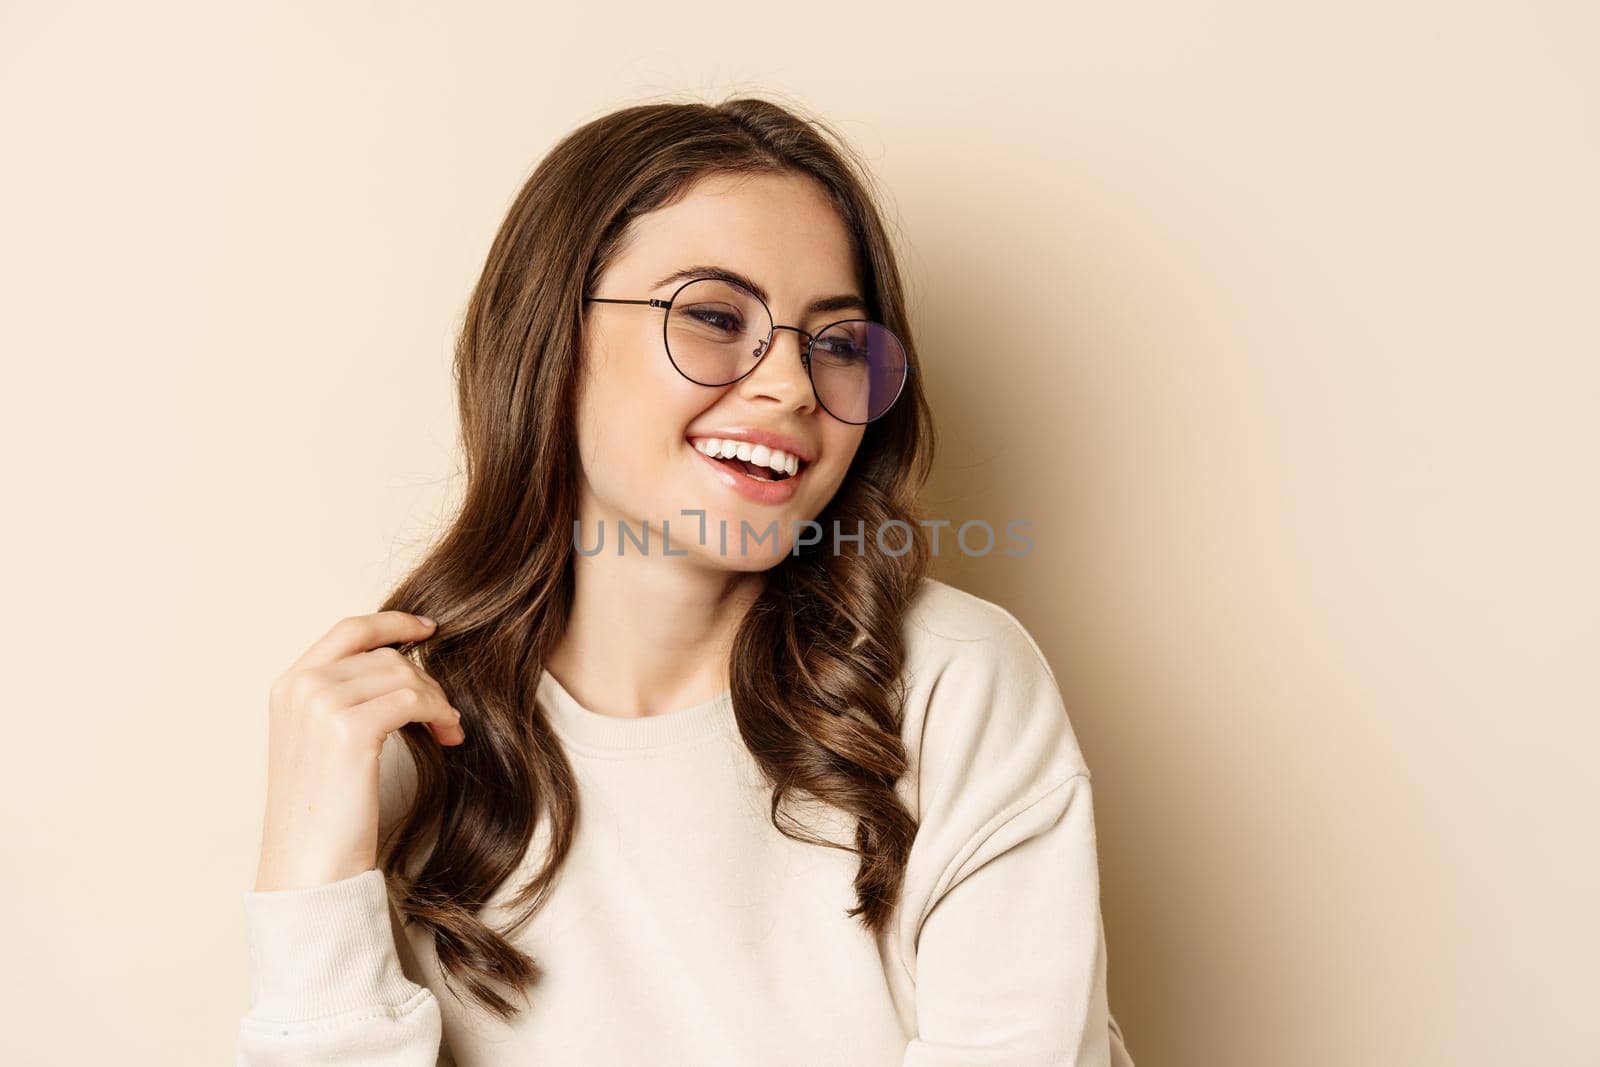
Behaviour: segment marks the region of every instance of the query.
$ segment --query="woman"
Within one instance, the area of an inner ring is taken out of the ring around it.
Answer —
[[[268,798],[257,884],[245,897],[251,943],[252,1004],[239,1029],[240,1064],[287,1064],[1101,1065],[1130,1063],[1108,1008],[1090,779],[1049,667],[1032,638],[1006,610],[927,577],[930,549],[915,506],[934,446],[894,255],[859,162],[825,126],[760,100],[630,107],[585,125],[560,143],[531,176],[497,235],[466,315],[455,360],[468,482],[459,517],[378,613],[339,621],[271,689]]]

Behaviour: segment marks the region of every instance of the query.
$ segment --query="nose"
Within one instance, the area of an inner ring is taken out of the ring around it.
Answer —
[[[774,327],[772,338],[759,346],[755,353],[759,361],[755,369],[742,380],[741,384],[750,396],[766,395],[790,405],[802,402],[808,407],[816,402],[807,366],[808,351],[811,335],[795,327],[779,325]],[[794,361],[774,357],[780,331],[789,331],[795,335],[794,346],[799,359]]]

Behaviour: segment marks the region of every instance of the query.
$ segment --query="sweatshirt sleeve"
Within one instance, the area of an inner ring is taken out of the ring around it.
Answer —
[[[911,734],[918,773],[914,794],[919,826],[908,863],[901,931],[902,953],[914,983],[916,1032],[906,1047],[902,1067],[1133,1067],[1108,1005],[1106,945],[1102,917],[1091,775],[1075,738],[1054,676],[1039,647],[1014,616],[995,605],[962,597],[962,611],[941,617],[936,651],[921,669],[923,700]]]
[[[1089,776],[1080,773],[1052,786],[970,842],[949,883],[923,921],[917,952],[916,1003],[918,1034],[907,1046],[903,1067],[1133,1067],[1108,1008],[1106,948],[1099,899],[1091,788]]]
[[[384,874],[375,868],[339,881],[302,889],[244,892],[250,954],[251,1004],[239,1025],[236,1067],[314,1067],[334,1064],[351,1067],[438,1067],[449,1062],[441,1051],[442,1020],[434,993],[405,976],[397,950]]]

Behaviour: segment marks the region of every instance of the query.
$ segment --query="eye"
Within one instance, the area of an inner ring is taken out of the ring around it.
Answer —
[[[742,319],[736,311],[711,305],[698,305],[684,310],[683,314],[698,324],[717,331],[732,334],[740,333],[743,329]]]
[[[860,350],[852,339],[832,336],[818,339],[817,347],[832,354],[839,355],[853,355],[860,354]]]
[[[816,340],[813,347],[814,354],[839,363],[858,362],[868,360],[871,351],[850,335],[833,333]]]

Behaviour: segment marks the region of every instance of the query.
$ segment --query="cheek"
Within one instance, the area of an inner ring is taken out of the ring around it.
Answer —
[[[616,414],[626,410],[634,400],[630,393],[631,375],[627,350],[631,342],[597,339],[594,347],[585,354],[584,371],[577,402],[578,448],[584,478],[602,499],[615,500],[616,490],[631,481],[629,435]]]
[[[659,331],[619,331],[597,338],[594,349],[585,356],[591,407],[597,410],[599,417],[625,412],[624,421],[643,420],[660,421],[655,412],[694,408],[685,417],[685,422],[713,399],[712,392],[687,381],[672,366],[663,347]]]
[[[681,378],[662,355],[659,361],[651,359],[645,343],[634,337],[614,342],[592,362],[578,399],[579,453],[585,479],[599,497],[614,506],[627,510],[658,506],[660,494],[679,495],[672,480],[676,465],[695,460],[686,453],[685,431],[715,397],[715,391],[703,389]]]
[[[831,479],[835,484],[842,480],[853,461],[864,436],[863,428],[846,425],[830,419],[831,425],[824,431],[821,444],[828,461]]]

